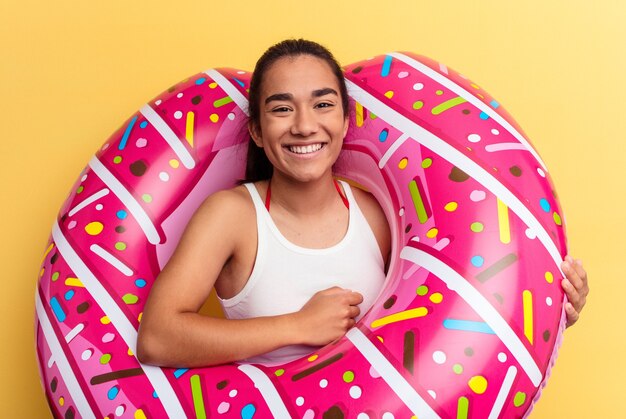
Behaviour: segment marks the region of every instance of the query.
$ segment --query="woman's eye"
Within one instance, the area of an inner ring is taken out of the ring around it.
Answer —
[[[280,106],[282,107],[277,107],[273,109],[272,108],[272,112],[278,113],[287,112],[290,110],[289,108],[285,106]]]
[[[318,104],[317,103],[316,107],[321,108],[326,108],[334,106],[334,105],[335,104],[326,102],[322,102]]]

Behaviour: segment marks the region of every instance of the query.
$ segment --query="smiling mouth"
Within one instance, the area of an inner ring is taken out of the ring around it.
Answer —
[[[313,153],[320,150],[321,149],[325,146],[325,143],[315,143],[317,144],[304,145],[300,146],[296,145],[290,145],[285,147],[291,152],[297,154],[308,154]]]

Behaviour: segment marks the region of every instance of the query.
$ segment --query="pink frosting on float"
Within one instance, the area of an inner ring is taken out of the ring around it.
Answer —
[[[352,64],[344,68],[351,95],[351,126],[336,170],[338,175],[373,192],[385,211],[393,233],[393,259],[385,287],[374,306],[345,338],[303,359],[275,367],[226,365],[199,369],[162,369],[140,365],[134,356],[136,332],[150,286],[172,253],[191,214],[209,193],[232,186],[242,177],[245,160],[245,110],[250,73],[229,69],[214,70],[191,77],[158,96],[122,125],[99,150],[80,176],[58,215],[43,263],[37,291],[37,349],[43,385],[54,416],[111,417],[121,414],[140,417],[237,415],[243,417],[411,417],[523,417],[529,413],[554,363],[564,326],[558,262],[567,249],[561,211],[546,169],[514,120],[481,88],[448,67],[422,56],[395,53]]]

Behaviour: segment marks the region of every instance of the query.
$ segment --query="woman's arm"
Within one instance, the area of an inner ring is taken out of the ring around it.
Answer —
[[[243,246],[257,245],[251,232],[256,232],[254,210],[246,195],[234,190],[217,193],[206,200],[194,215],[188,225],[175,252],[153,285],[142,316],[137,345],[137,358],[143,363],[174,367],[196,367],[232,362],[271,351],[283,346],[295,344],[324,345],[341,336],[353,325],[361,298],[360,294],[336,288],[323,291],[317,294],[298,312],[278,316],[239,320],[232,320],[208,317],[197,313],[212,289],[224,266],[241,255]],[[250,229],[250,219],[254,227]]]

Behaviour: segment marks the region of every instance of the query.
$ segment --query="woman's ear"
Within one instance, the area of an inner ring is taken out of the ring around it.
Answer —
[[[343,137],[341,138],[345,138],[347,134],[347,132],[349,128],[349,118],[347,115],[344,119],[343,133]]]
[[[254,142],[258,147],[263,148],[263,143],[260,131],[259,126],[252,121],[248,123],[248,131],[251,137]]]

